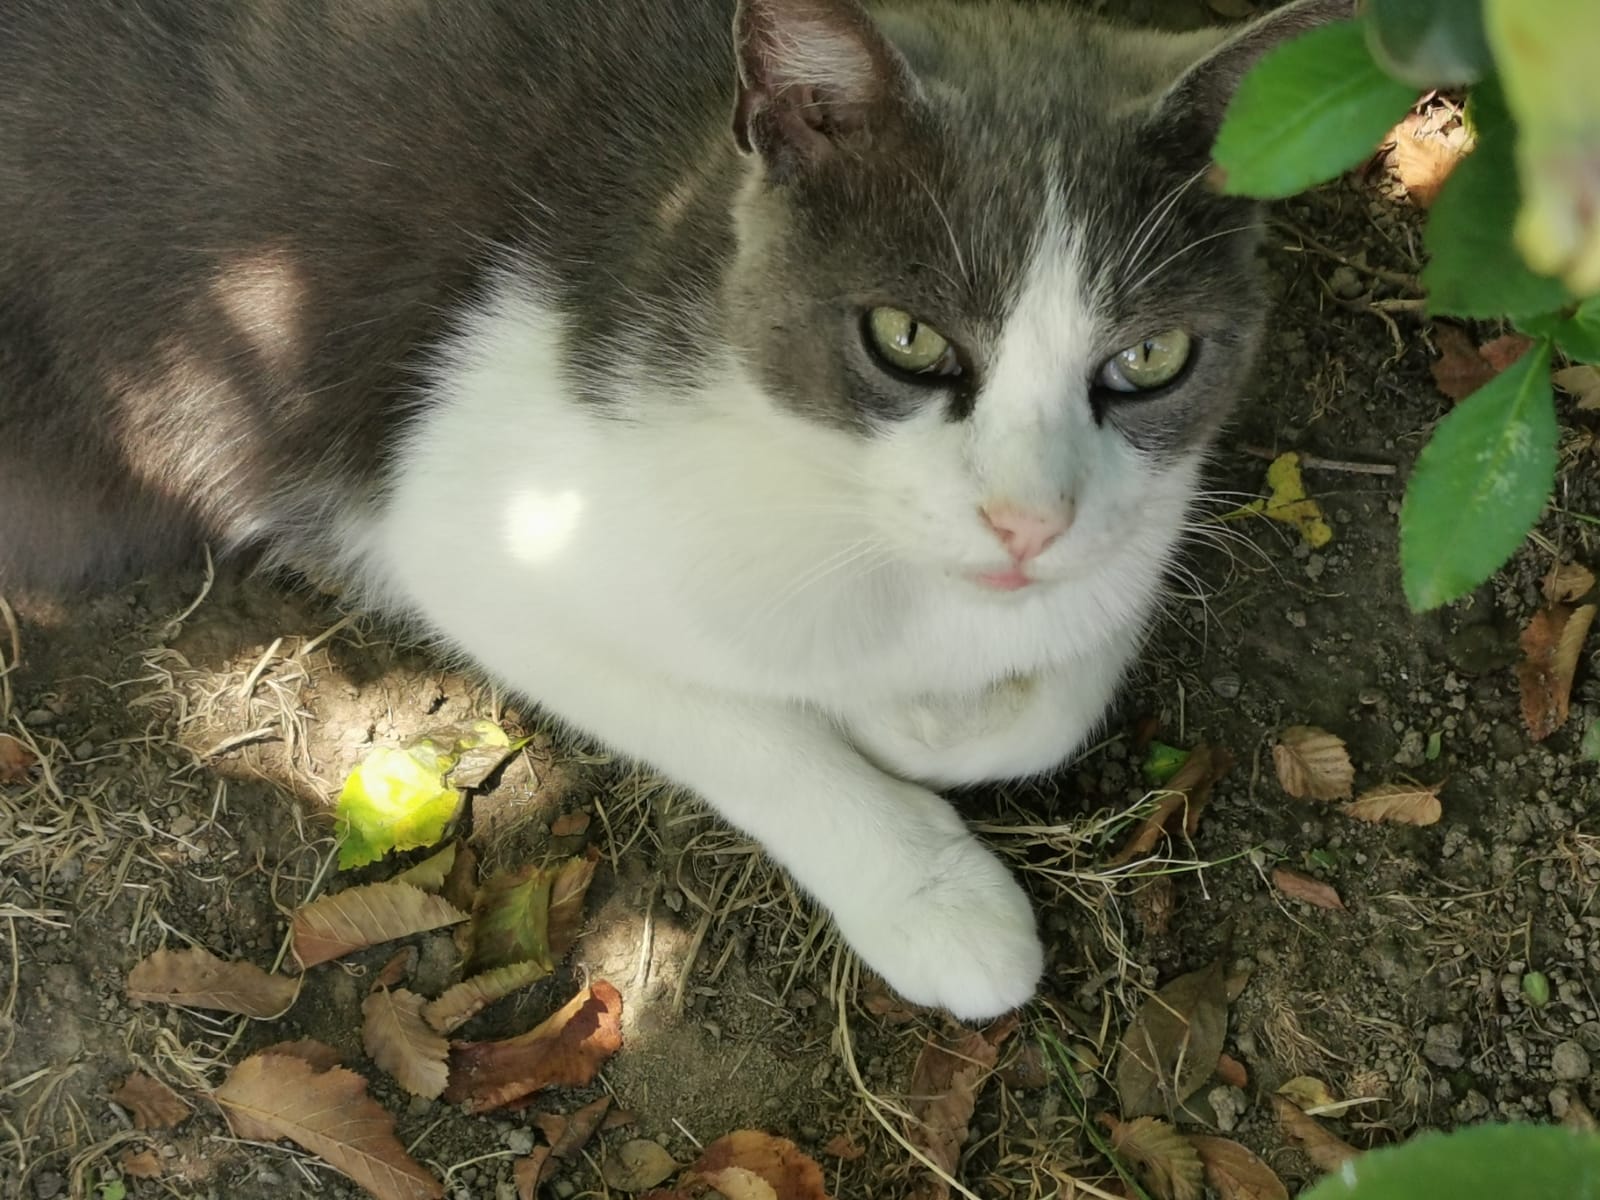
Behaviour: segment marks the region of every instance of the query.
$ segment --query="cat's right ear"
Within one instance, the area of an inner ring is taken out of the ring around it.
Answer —
[[[760,154],[771,173],[781,178],[823,160],[847,141],[885,130],[898,120],[916,85],[909,66],[856,0],[739,0],[734,22],[738,90],[733,122],[735,139],[743,152]]]

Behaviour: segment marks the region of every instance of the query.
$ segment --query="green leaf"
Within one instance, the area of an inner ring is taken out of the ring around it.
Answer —
[[[1520,983],[1520,991],[1531,1006],[1542,1009],[1549,1003],[1551,996],[1549,979],[1543,972],[1529,971],[1522,975]]]
[[[579,856],[551,868],[528,866],[493,877],[482,886],[475,902],[466,972],[469,976],[522,963],[541,964],[547,971],[570,948],[581,926],[584,902],[598,862],[598,856]]]
[[[1361,26],[1352,20],[1319,27],[1268,52],[1247,74],[1234,94],[1213,150],[1213,159],[1224,174],[1223,189],[1231,194],[1268,198],[1286,197],[1333,178],[1368,157],[1416,99],[1416,89],[1388,77],[1371,58]]]
[[[336,825],[340,846],[339,868],[348,869],[374,862],[392,850],[431,846],[438,842],[461,806],[462,793],[444,783],[438,761],[422,762],[408,750],[385,747],[370,752],[346,780],[336,808]]]
[[[1190,756],[1190,751],[1167,745],[1158,741],[1153,741],[1141,766],[1142,773],[1147,783],[1154,787],[1159,787],[1172,779]]]
[[[1455,1200],[1508,1200],[1525,1197],[1600,1200],[1600,1136],[1558,1127],[1526,1125],[1483,1125],[1451,1132],[1422,1134],[1399,1146],[1370,1151],[1352,1160],[1301,1195],[1301,1200],[1419,1200],[1425,1196]]]
[[[1600,363],[1600,295],[1584,300],[1569,314],[1546,314],[1517,321],[1519,329],[1532,335],[1552,337],[1560,348],[1570,357],[1580,362]]]
[[[1513,158],[1515,132],[1497,87],[1490,81],[1473,90],[1471,111],[1478,130],[1478,146],[1451,173],[1434,204],[1423,240],[1431,259],[1421,275],[1431,313],[1478,318],[1543,314],[1559,309],[1573,299],[1559,280],[1531,272],[1513,243],[1513,227],[1520,199]]]
[[[1392,75],[1419,89],[1474,83],[1492,69],[1492,60],[1484,27],[1481,5],[1473,0],[1370,0],[1364,12],[1367,42],[1375,60]]]
[[[1583,295],[1600,289],[1600,69],[1600,5],[1593,0],[1484,0],[1484,17],[1509,106],[1520,129],[1515,155],[1523,202],[1516,223],[1516,243],[1534,270],[1562,275],[1571,289]]]
[[[1418,459],[1408,486],[1400,520],[1402,573],[1405,593],[1413,609],[1422,612],[1460,597],[1484,581],[1512,555],[1539,516],[1552,490],[1557,460],[1557,428],[1550,374],[1551,343],[1542,340],[1493,380],[1466,398],[1443,420]]]

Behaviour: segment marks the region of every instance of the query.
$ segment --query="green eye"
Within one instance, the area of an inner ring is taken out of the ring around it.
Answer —
[[[963,373],[959,358],[949,340],[936,330],[899,309],[880,307],[869,311],[866,318],[867,339],[873,351],[884,363],[900,372],[927,377],[954,377]]]
[[[1171,382],[1182,372],[1192,355],[1192,340],[1184,330],[1173,329],[1150,337],[1121,351],[1103,365],[1096,382],[1101,386],[1115,391],[1127,393],[1157,389]]]

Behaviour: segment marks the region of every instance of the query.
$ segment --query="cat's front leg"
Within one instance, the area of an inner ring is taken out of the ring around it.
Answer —
[[[1002,862],[978,842],[944,798],[892,776],[866,760],[827,717],[779,702],[746,699],[655,677],[614,663],[549,637],[516,673],[552,713],[697,792],[728,821],[754,837],[797,883],[829,910],[846,942],[897,991],[914,1002],[945,1008],[963,1019],[987,1019],[1031,998],[1042,970],[1042,951],[1030,902]]]
[[[1057,767],[1085,743],[1102,719],[1123,670],[1123,657],[1110,655],[1104,660],[1087,660],[1071,669],[1053,668],[1032,675],[1008,678],[977,693],[938,694],[866,705],[845,714],[845,723],[857,745],[874,761],[899,776],[941,788],[1038,775]]]

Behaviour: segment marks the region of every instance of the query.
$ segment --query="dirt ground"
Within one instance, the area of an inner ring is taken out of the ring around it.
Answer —
[[[1273,210],[1269,255],[1278,300],[1256,387],[1215,455],[1208,512],[1221,515],[1261,492],[1269,455],[1288,448],[1393,474],[1308,467],[1304,477],[1334,530],[1332,543],[1312,553],[1289,528],[1255,519],[1212,524],[1223,544],[1197,540],[1106,739],[1056,779],[964,801],[1033,888],[1050,949],[1046,986],[983,1087],[959,1177],[982,1200],[1075,1195],[1070,1180],[1106,1179],[1083,1118],[1116,1108],[1109,1080],[1118,1036],[1149,989],[1216,960],[1251,973],[1231,1012],[1225,1050],[1249,1071],[1245,1087],[1214,1081],[1200,1092],[1211,1127],[1252,1147],[1295,1189],[1318,1174],[1277,1126],[1268,1096],[1284,1079],[1309,1072],[1358,1104],[1329,1125],[1360,1149],[1478,1120],[1561,1118],[1573,1097],[1599,1106],[1600,1006],[1587,981],[1600,966],[1600,833],[1590,815],[1600,787],[1578,739],[1600,715],[1600,680],[1584,661],[1566,726],[1540,744],[1523,727],[1514,672],[1518,632],[1541,602],[1538,583],[1556,560],[1600,565],[1594,415],[1562,410],[1566,440],[1557,502],[1513,564],[1467,602],[1418,618],[1399,593],[1395,521],[1407,469],[1448,403],[1432,385],[1429,329],[1404,301],[1418,266],[1413,217],[1349,181]],[[917,1053],[938,1018],[896,1010],[750,846],[649,777],[541,730],[536,714],[308,589],[230,569],[154,581],[68,605],[15,597],[22,659],[0,694],[4,727],[38,751],[44,773],[0,791],[0,1194],[34,1200],[165,1196],[225,1199],[356,1196],[349,1183],[297,1151],[235,1141],[203,1093],[252,1047],[310,1036],[338,1046],[398,1118],[400,1138],[462,1198],[511,1198],[511,1164],[534,1140],[527,1118],[470,1117],[442,1102],[412,1101],[362,1056],[359,970],[320,968],[288,1018],[269,1025],[127,1002],[126,970],[156,947],[193,945],[271,966],[285,945],[286,912],[331,878],[330,798],[363,752],[444,722],[482,714],[536,738],[473,803],[472,836],[489,865],[553,859],[595,844],[603,854],[583,936],[557,975],[475,1021],[473,1037],[521,1032],[590,977],[613,980],[625,998],[625,1045],[592,1088],[552,1092],[539,1106],[561,1112],[608,1091],[638,1119],[562,1169],[547,1195],[611,1197],[598,1166],[622,1138],[654,1137],[684,1163],[713,1138],[745,1126],[788,1136],[820,1160],[836,1197],[895,1200],[924,1178],[897,1138]],[[1155,720],[1166,743],[1225,747],[1237,757],[1189,844],[1155,864],[1109,869],[1121,815],[1145,799],[1136,740]],[[1358,824],[1328,805],[1286,797],[1272,770],[1272,742],[1290,724],[1320,725],[1348,741],[1361,787],[1404,778],[1442,784],[1443,820],[1428,828]],[[140,1132],[108,1094],[135,1068],[165,1079],[197,1106],[176,1132]],[[1348,910],[1331,912],[1284,898],[1267,877],[1280,864],[1332,884]],[[442,985],[455,959],[450,937],[422,937],[417,990]],[[1075,1085],[1037,1062],[1041,1034],[1073,1046],[1085,1068]],[[121,1178],[119,1159],[151,1147],[166,1168],[161,1180]],[[594,817],[585,835],[552,837],[555,817],[580,810]],[[1550,1001],[1531,1005],[1520,986],[1527,970],[1549,978]],[[824,1150],[840,1134],[865,1153],[850,1160]]]

